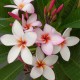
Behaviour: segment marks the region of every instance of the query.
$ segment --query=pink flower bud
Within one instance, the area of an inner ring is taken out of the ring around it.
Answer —
[[[53,17],[56,13],[57,9],[54,9],[51,14]]]
[[[28,19],[28,16],[29,18],[27,11],[25,15],[26,19]]]
[[[64,5],[63,3],[62,6],[61,4],[57,10],[57,14],[58,13],[63,9]]]
[[[20,20],[21,20],[21,18],[15,14],[11,13],[13,12],[8,12],[9,15],[15,19]]]
[[[48,11],[52,11],[51,10],[53,7],[56,1],[57,0],[51,0],[51,1]]]
[[[46,15],[47,11],[47,9],[45,5],[44,11],[44,15]]]
[[[13,25],[11,22],[10,24],[11,28]]]

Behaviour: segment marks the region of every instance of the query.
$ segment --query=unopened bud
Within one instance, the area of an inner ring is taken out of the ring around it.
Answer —
[[[47,9],[45,5],[44,11],[44,15],[46,15],[47,11]]]
[[[54,9],[51,14],[51,16],[54,16],[56,13],[57,9]]]
[[[8,12],[9,15],[15,19],[20,20],[21,20],[21,18],[15,14],[11,12]]]
[[[57,10],[57,14],[58,13],[63,9],[64,5],[63,3],[62,6],[61,4]]]
[[[56,1],[57,0],[51,0],[51,1],[48,11],[51,11]]]

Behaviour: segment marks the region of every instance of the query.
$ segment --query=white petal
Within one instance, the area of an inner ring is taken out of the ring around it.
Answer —
[[[73,37],[67,37],[66,40],[67,44],[66,42],[67,46],[73,46],[79,43],[80,39],[77,37],[71,36]]]
[[[37,34],[34,32],[26,32],[24,38],[27,42],[27,46],[31,46],[35,43],[37,38]]]
[[[43,24],[39,21],[36,21],[32,23],[32,27],[33,26],[41,27],[42,25]]]
[[[17,5],[21,4],[23,0],[13,0],[16,5]]]
[[[47,66],[51,66],[57,62],[58,58],[58,56],[56,55],[52,55],[48,56],[42,61],[45,62]]]
[[[70,57],[70,53],[69,48],[65,46],[65,47],[62,48],[60,52],[60,53],[62,57],[65,61],[69,61]]]
[[[35,22],[37,19],[37,15],[35,13],[31,15],[27,21],[27,24],[31,24]]]
[[[36,66],[37,59],[34,55],[33,57],[32,64],[34,66]]]
[[[18,11],[20,10],[17,9],[15,9],[11,12],[14,14],[18,15]]]
[[[45,56],[44,55],[44,54],[39,46],[38,48],[37,46],[36,52],[36,56],[38,60],[43,60]]]
[[[26,12],[27,11],[29,13],[34,13],[34,9],[33,5],[29,3],[30,4],[26,4],[23,8],[22,10]]]
[[[41,47],[43,52],[47,55],[51,55],[53,51],[53,45],[50,43],[46,44],[42,44]]]
[[[8,57],[8,63],[12,63],[18,56],[21,50],[21,48],[17,46],[14,46],[14,48],[13,46],[9,52]]]
[[[17,42],[14,36],[9,34],[5,34],[7,35],[4,35],[1,37],[1,41],[4,45],[9,46],[16,45],[17,43]]]
[[[22,37],[24,34],[23,29],[20,23],[16,20],[15,21],[13,24],[12,29],[13,34],[17,36]]]
[[[53,45],[57,45],[63,42],[65,40],[59,35],[56,34],[52,35],[52,41]]]
[[[23,49],[22,49],[21,53],[21,57],[23,61],[27,64],[33,65],[32,64],[32,55],[29,49],[27,47]]]
[[[61,48],[61,46],[57,45],[58,46],[54,46],[53,54],[56,54],[60,52]]]
[[[55,75],[53,71],[50,67],[46,66],[44,69],[43,75],[46,79],[51,80],[55,80]]]
[[[72,28],[68,28],[64,31],[63,36],[64,37],[69,37],[70,35],[70,31],[71,33]]]
[[[43,72],[43,69],[41,68],[33,67],[31,71],[30,76],[34,79],[35,79],[41,76]]]
[[[45,24],[44,29],[45,32],[51,33],[52,31],[52,33],[56,31],[55,28],[54,28],[51,26],[47,24]]]
[[[31,2],[35,0],[24,0],[23,3],[27,3],[26,4]]]
[[[13,5],[6,5],[3,7],[15,8],[17,8],[17,6]]]

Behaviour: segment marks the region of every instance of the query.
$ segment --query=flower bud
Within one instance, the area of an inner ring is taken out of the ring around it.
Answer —
[[[52,9],[54,5],[56,0],[51,0],[51,1],[48,11],[52,11],[50,10]]]
[[[21,20],[21,18],[15,14],[11,12],[8,12],[9,15],[15,19],[20,20]]]
[[[63,3],[62,6],[61,4],[57,10],[57,14],[58,13],[63,9],[64,5]]]
[[[47,11],[47,9],[45,5],[44,12],[44,17],[46,15]]]
[[[51,14],[51,16],[54,16],[56,13],[57,9],[54,9]]]

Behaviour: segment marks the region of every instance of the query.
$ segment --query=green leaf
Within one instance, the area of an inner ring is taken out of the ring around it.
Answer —
[[[63,28],[71,27],[72,28],[80,28],[80,8],[77,9],[64,20],[61,26]]]
[[[1,63],[5,61],[7,61],[7,56],[10,49],[10,47],[7,47],[3,45],[0,45],[0,63]]]
[[[11,28],[10,23],[13,23],[14,20],[11,18],[1,18],[0,21],[0,33],[4,34],[8,33],[6,34],[11,33]]]
[[[6,66],[1,69],[0,70],[0,80],[14,80],[17,76],[23,69],[23,64],[21,62],[17,61],[13,63]]]

